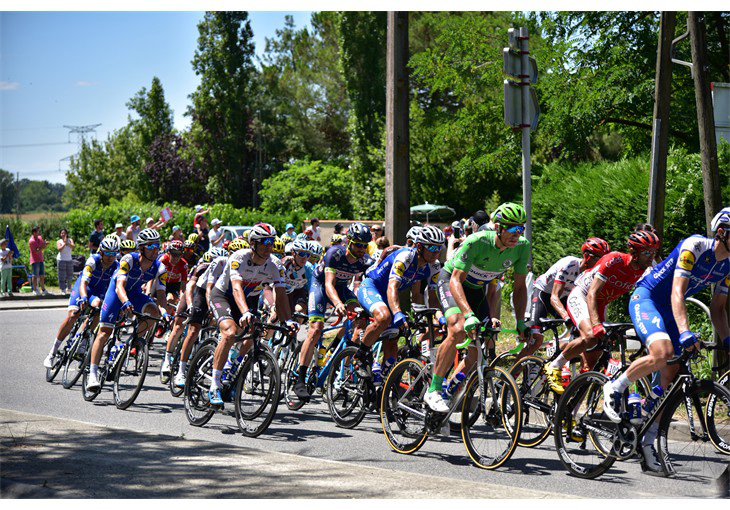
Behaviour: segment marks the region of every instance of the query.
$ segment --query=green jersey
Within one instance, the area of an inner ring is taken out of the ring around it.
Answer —
[[[513,248],[508,248],[501,252],[496,245],[496,231],[481,231],[469,236],[455,254],[446,262],[444,269],[450,274],[456,269],[466,272],[467,276],[464,285],[473,288],[482,288],[491,281],[498,278],[510,268],[514,267],[515,274],[527,274],[527,267],[531,251],[530,243],[526,238],[520,237],[517,245]]]

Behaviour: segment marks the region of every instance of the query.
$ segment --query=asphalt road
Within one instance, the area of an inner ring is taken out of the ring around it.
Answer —
[[[186,419],[182,400],[173,398],[166,387],[162,387],[157,376],[163,346],[159,341],[153,350],[147,383],[134,405],[125,411],[118,411],[113,404],[112,390],[108,385],[93,403],[83,402],[78,385],[70,390],[64,390],[60,383],[46,384],[42,363],[66,310],[0,310],[0,408],[80,421],[92,424],[163,435],[178,439],[210,442],[212,448],[218,443],[303,456],[309,459],[325,459],[353,464],[360,467],[383,468],[400,472],[442,477],[444,485],[460,480],[510,487],[511,495],[522,489],[575,497],[610,498],[645,498],[712,497],[715,493],[715,486],[674,479],[664,479],[643,475],[637,461],[617,462],[610,471],[596,480],[581,480],[568,476],[557,458],[551,437],[536,449],[518,448],[512,458],[498,471],[481,470],[472,464],[459,437],[431,437],[417,453],[407,456],[396,454],[390,450],[375,415],[368,416],[356,430],[336,428],[322,402],[307,405],[300,412],[291,412],[281,405],[274,421],[266,433],[257,438],[247,438],[238,432],[232,410],[218,414],[203,428],[192,427]]]

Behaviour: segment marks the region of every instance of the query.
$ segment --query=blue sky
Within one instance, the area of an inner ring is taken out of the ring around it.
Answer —
[[[77,135],[70,136],[64,126],[102,125],[96,129],[96,137],[102,141],[112,131],[126,125],[129,111],[124,104],[143,87],[149,87],[154,76],[160,77],[167,100],[174,112],[175,128],[182,129],[189,125],[189,118],[183,116],[189,102],[187,97],[199,83],[190,65],[197,43],[197,24],[204,16],[201,12],[4,12],[0,16],[0,168],[33,179],[64,182],[68,161],[60,161],[76,152]],[[308,24],[311,12],[249,12],[257,53],[263,52],[266,37],[273,37],[277,28],[283,27],[285,14],[292,14],[297,28]]]

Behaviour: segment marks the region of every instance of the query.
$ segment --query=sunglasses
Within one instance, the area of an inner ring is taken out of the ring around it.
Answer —
[[[296,255],[303,258],[307,258],[311,255],[308,252],[304,251],[300,252],[296,252]]]
[[[273,238],[264,238],[259,241],[259,244],[261,244],[265,246],[273,246],[275,242],[275,239]]]
[[[365,249],[368,247],[368,243],[362,243],[354,242],[350,242],[350,245],[355,248],[364,249]]]
[[[521,225],[514,225],[516,226],[507,227],[503,227],[508,233],[515,234],[520,234],[524,233],[525,229],[525,226]]]
[[[424,245],[424,249],[432,253],[437,253],[441,251],[443,246],[439,245]]]
[[[150,244],[145,246],[146,249],[153,250],[161,248],[159,243],[156,244]]]
[[[118,254],[116,252],[112,251],[103,251],[102,254],[104,256],[110,257],[114,257]]]

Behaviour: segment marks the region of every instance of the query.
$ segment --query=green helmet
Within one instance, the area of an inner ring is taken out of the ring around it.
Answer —
[[[514,224],[525,224],[527,221],[527,215],[523,206],[515,203],[503,203],[493,212],[493,222],[503,224],[501,223]]]

